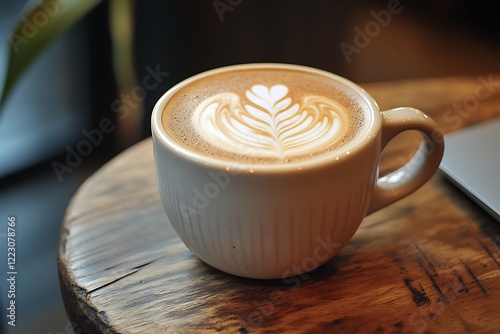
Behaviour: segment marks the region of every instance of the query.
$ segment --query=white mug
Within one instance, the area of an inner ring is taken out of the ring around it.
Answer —
[[[349,242],[365,216],[410,194],[426,182],[438,168],[444,149],[443,136],[435,122],[419,110],[405,107],[381,112],[375,102],[363,89],[346,79],[325,71],[302,66],[279,64],[246,64],[226,67],[205,72],[185,80],[172,88],[161,97],[154,108],[152,116],[152,135],[158,184],[162,202],[170,222],[187,247],[204,262],[222,271],[243,277],[265,279],[284,278],[310,271],[330,260]],[[162,124],[162,114],[166,105],[177,92],[190,83],[224,72],[261,68],[287,69],[320,75],[332,81],[366,104],[371,114],[371,122],[363,137],[337,151],[301,162],[301,169],[296,165],[240,164],[199,153],[182,146],[169,136]],[[420,130],[424,139],[413,159],[400,168],[382,177],[378,175],[381,151],[393,137],[405,130]]]

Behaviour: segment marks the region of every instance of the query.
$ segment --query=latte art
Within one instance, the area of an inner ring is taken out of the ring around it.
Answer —
[[[222,93],[211,97],[198,106],[193,115],[193,125],[204,139],[222,149],[236,153],[255,154],[256,150],[260,156],[273,157],[284,159],[289,156],[296,156],[310,151],[319,150],[333,143],[341,137],[344,121],[339,113],[342,109],[338,103],[325,97],[310,95],[304,96],[300,102],[293,101],[288,94],[289,90],[287,86],[280,84],[269,87],[259,84],[244,93],[250,104],[243,104],[239,96],[233,93]]]
[[[179,89],[175,89],[162,114],[162,123],[169,137],[190,151],[227,162],[239,162],[243,164],[272,164],[291,163],[310,159],[338,150],[336,154],[342,152],[341,148],[363,136],[370,118],[369,109],[366,104],[333,79],[322,75],[288,69],[272,68],[251,68],[243,70],[228,71],[206,76],[193,80]]]

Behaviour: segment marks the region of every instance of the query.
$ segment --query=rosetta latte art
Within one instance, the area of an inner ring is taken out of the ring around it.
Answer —
[[[256,155],[284,160],[288,157],[307,154],[321,149],[331,145],[340,139],[345,131],[345,115],[342,111],[342,107],[335,101],[325,97],[312,95],[305,96],[299,101],[294,101],[288,96],[289,90],[287,86],[279,84],[269,87],[262,85],[254,85],[245,95],[250,104],[242,105],[241,98],[233,93],[225,93],[214,95],[200,104],[193,115],[193,124],[203,138],[207,141],[220,148],[234,153]]]

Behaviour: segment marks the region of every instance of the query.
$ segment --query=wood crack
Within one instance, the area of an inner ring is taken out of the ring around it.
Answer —
[[[479,240],[478,241],[479,243],[488,255],[489,257],[493,259],[493,260],[500,269],[500,264],[497,259],[496,259],[491,251],[488,247],[488,246],[484,244],[484,243]]]
[[[90,294],[94,292],[117,282],[125,278],[138,272],[139,271],[138,269],[121,276],[114,280],[88,291],[88,294]]]
[[[417,245],[415,244],[416,248],[422,256],[422,258],[418,257],[416,259],[419,266],[424,272],[431,282],[436,291],[438,292],[441,297],[442,301],[448,304],[449,300],[443,292],[436,279],[439,276],[434,265],[431,261],[430,257]],[[431,270],[427,270],[425,263]]]
[[[131,272],[129,272],[115,279],[114,280],[99,286],[93,289],[88,291],[88,295],[98,290],[111,285],[127,277],[140,271],[144,267],[153,263],[159,259],[160,259],[165,256],[164,255],[154,259],[130,268]],[[111,267],[105,268],[105,270],[109,270],[113,268],[117,267],[117,265]]]
[[[401,259],[396,253],[390,253],[391,257],[395,264],[399,267],[402,278],[405,285],[411,293],[414,303],[418,306],[428,303],[431,303],[423,287],[419,283],[418,285],[420,289],[417,288],[412,285],[413,280],[410,276],[408,270],[404,266]]]
[[[479,287],[483,293],[484,295],[488,296],[488,294],[485,287],[483,286],[478,278],[472,270],[467,264],[463,263],[464,266],[466,270],[469,275]]]

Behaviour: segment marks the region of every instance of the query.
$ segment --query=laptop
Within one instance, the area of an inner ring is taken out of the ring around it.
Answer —
[[[440,169],[448,179],[449,179],[460,189],[495,219],[500,223],[500,117],[496,119],[477,124],[450,134],[445,137],[445,150]]]

